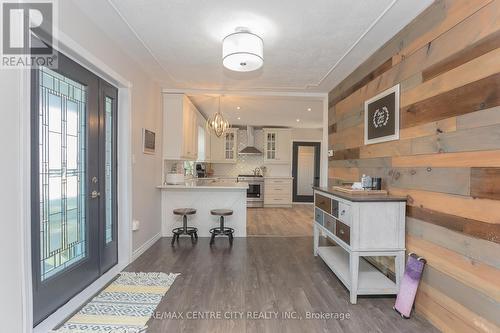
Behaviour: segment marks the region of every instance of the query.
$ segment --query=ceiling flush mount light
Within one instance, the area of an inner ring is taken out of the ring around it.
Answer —
[[[258,36],[250,32],[247,28],[238,27],[235,32],[227,36],[223,40],[223,65],[228,69],[241,72],[248,72],[256,70],[262,67],[263,63],[263,40]]]
[[[241,109],[240,106],[237,106],[236,109],[239,110]]]
[[[310,108],[308,108],[307,111],[312,111],[312,109]]]
[[[221,137],[228,130],[230,126],[228,121],[224,118],[220,110],[220,97],[219,95],[219,100],[218,111],[210,117],[207,120],[206,126],[209,131],[210,131],[218,137]]]

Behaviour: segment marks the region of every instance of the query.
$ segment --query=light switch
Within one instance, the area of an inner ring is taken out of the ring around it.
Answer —
[[[132,226],[132,230],[135,231],[139,230],[140,226],[140,221],[138,220],[133,220]]]

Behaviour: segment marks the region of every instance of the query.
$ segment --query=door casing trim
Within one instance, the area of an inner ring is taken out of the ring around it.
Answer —
[[[19,70],[20,94],[20,154],[22,166],[21,175],[21,192],[20,196],[21,206],[21,221],[20,230],[21,238],[19,243],[22,262],[22,288],[23,306],[22,310],[23,318],[22,328],[24,333],[34,332],[39,333],[48,331],[61,322],[75,311],[86,301],[114,277],[119,272],[132,261],[132,174],[131,109],[131,90],[132,84],[79,44],[62,32],[58,31],[58,50],[73,60],[114,85],[118,88],[118,140],[118,179],[117,183],[119,208],[118,217],[119,231],[118,262],[115,266],[34,328],[33,327],[33,314],[31,260],[31,166],[31,89],[31,70]]]

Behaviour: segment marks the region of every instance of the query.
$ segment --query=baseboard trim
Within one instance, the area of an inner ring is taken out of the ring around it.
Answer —
[[[140,247],[133,251],[132,258],[131,262],[135,261],[135,260],[151,247],[155,242],[159,240],[162,236],[161,232],[160,232],[156,234],[142,245]]]

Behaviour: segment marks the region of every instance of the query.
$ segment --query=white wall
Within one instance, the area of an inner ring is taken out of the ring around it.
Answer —
[[[22,264],[21,231],[20,224],[22,211],[21,202],[21,192],[20,188],[22,167],[20,161],[21,154],[20,107],[19,72],[11,70],[0,70],[0,116],[2,120],[0,124],[0,142],[1,152],[0,173],[2,177],[2,189],[0,193],[0,209],[2,216],[2,232],[0,232],[0,260],[2,267],[0,278],[0,293],[2,297],[0,303],[0,320],[2,332],[21,332],[23,320],[22,307],[22,290],[21,286],[22,276]]]
[[[298,141],[302,140],[307,141],[322,141],[323,137],[323,133],[322,129],[317,129],[299,128],[296,128],[292,129],[292,141]]]
[[[160,192],[154,188],[161,182],[161,139],[157,141],[158,150],[156,155],[143,155],[141,147],[142,127],[154,130],[160,139],[162,118],[159,86],[148,77],[130,57],[107,37],[104,31],[98,29],[87,16],[81,12],[76,0],[59,1],[59,30],[83,47],[112,70],[131,83],[132,129],[132,153],[135,157],[133,168],[133,201],[132,206],[133,218],[141,221],[141,229],[133,233],[133,249],[136,249],[161,231],[161,221]],[[0,323],[4,332],[23,332],[22,286],[22,257],[23,253],[21,228],[23,209],[21,198],[23,194],[21,190],[22,172],[21,156],[26,143],[22,143],[21,125],[22,103],[20,96],[26,88],[20,85],[20,70],[0,70],[0,110],[1,114],[0,131],[1,158],[0,169],[3,178],[0,198],[3,226],[0,236],[1,251],[0,258],[3,268],[0,278],[0,293],[2,297],[0,304]],[[92,0],[95,4],[95,11],[106,2]]]

